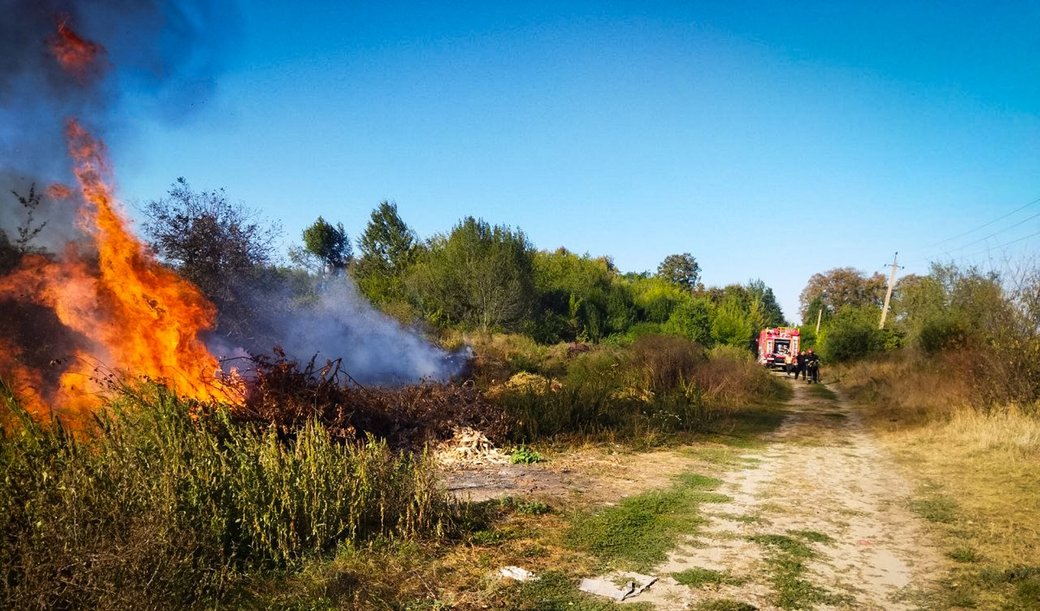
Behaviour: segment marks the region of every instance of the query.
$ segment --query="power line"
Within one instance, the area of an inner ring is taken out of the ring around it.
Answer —
[[[984,224],[951,237],[949,237],[927,246],[924,248],[931,248],[973,233],[996,223],[1040,202],[1040,197],[1004,215],[990,221]]]
[[[1004,243],[995,245],[967,254],[959,255],[956,259],[964,260],[980,254],[983,254],[1018,243],[1031,238],[1040,236],[1040,232],[1036,232]],[[920,258],[905,263],[905,265],[910,266],[916,265],[920,263],[930,263],[943,258],[939,256]],[[951,251],[946,251],[943,255],[949,255]],[[951,255],[950,260],[954,259]]]
[[[987,253],[997,249],[1003,248],[1034,237],[1040,236],[1040,231],[1002,244],[989,247],[983,250],[978,251],[965,255],[961,255],[960,259],[964,259],[981,254]]]
[[[946,250],[946,252],[955,252],[985,241],[1008,230],[1013,229],[1033,219],[1040,217],[1040,213],[1037,213],[1014,224],[994,232],[984,237],[962,245],[956,248]]]

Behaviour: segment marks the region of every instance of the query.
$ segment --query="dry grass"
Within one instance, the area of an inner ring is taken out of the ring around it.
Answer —
[[[950,355],[928,364],[906,356],[873,363],[862,363],[838,372],[843,385],[856,399],[880,438],[907,469],[908,475],[920,486],[912,507],[933,525],[935,535],[951,561],[951,570],[941,589],[935,593],[937,608],[994,608],[1027,609],[1040,607],[1040,423],[1035,406],[989,404],[980,398],[970,364]]]

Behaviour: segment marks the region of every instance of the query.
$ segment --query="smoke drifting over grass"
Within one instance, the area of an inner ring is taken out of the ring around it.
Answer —
[[[425,340],[419,333],[381,312],[359,293],[349,276],[341,274],[326,280],[314,291],[280,280],[261,282],[238,289],[245,296],[254,319],[244,322],[244,331],[231,338],[216,336],[210,341],[210,349],[221,358],[268,354],[279,348],[288,358],[305,363],[315,357],[317,365],[339,359],[343,370],[359,384],[377,386],[397,386],[425,381],[445,382],[462,374],[473,356],[469,347],[453,352],[445,351]]]

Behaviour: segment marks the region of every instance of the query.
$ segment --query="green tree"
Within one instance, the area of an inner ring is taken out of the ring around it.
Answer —
[[[658,265],[657,276],[690,291],[694,289],[700,279],[700,267],[695,258],[689,253],[669,255]]]
[[[885,277],[878,272],[868,277],[862,272],[851,267],[833,268],[826,272],[814,274],[810,279],[800,295],[801,315],[803,321],[808,321],[811,314],[815,316],[816,309],[810,312],[811,305],[815,302],[821,304],[824,309],[824,315],[835,312],[844,306],[863,307],[874,307],[880,310],[887,285]]]
[[[654,323],[666,323],[674,308],[689,294],[677,285],[667,280],[655,276],[646,278],[637,277],[627,280],[632,292],[635,305],[638,309],[640,321]]]
[[[822,329],[815,342],[824,361],[840,362],[856,360],[870,355],[899,347],[899,336],[890,329],[878,330],[878,311],[871,305],[863,305],[859,306],[845,305],[836,312],[827,326]]]
[[[710,300],[704,297],[687,297],[679,302],[671,313],[665,327],[667,332],[683,336],[708,348],[713,344],[712,331],[713,305]]]
[[[486,331],[496,329],[516,329],[526,320],[533,304],[533,248],[522,231],[502,226],[493,226],[482,220],[467,216],[446,236],[434,236],[410,277],[413,298],[420,310],[430,319],[441,324],[458,324]]]
[[[352,259],[352,248],[347,234],[342,224],[332,225],[320,215],[315,222],[303,230],[302,235],[303,248],[290,249],[290,258],[296,263],[305,267],[318,268],[323,275],[344,270]]]
[[[358,241],[359,255],[351,271],[360,290],[373,301],[384,304],[404,299],[404,281],[409,269],[415,262],[420,250],[416,235],[399,216],[396,204],[384,201],[372,211],[370,219]]]
[[[143,210],[146,218],[143,228],[151,249],[165,262],[199,287],[218,308],[218,329],[232,334],[245,333],[244,325],[253,317],[247,295],[252,281],[271,264],[275,241],[280,235],[280,227],[260,221],[256,213],[240,204],[230,202],[223,189],[215,191],[194,191],[184,178],[178,178],[164,198],[146,203]]]
[[[635,312],[627,293],[615,286],[618,275],[611,261],[605,257],[593,258],[588,255],[580,256],[561,248],[553,252],[536,252],[534,258],[534,281],[539,303],[535,324],[536,339],[544,342],[567,341],[582,339],[597,341],[609,333],[621,331],[629,325]]]
[[[747,283],[746,288],[750,301],[759,303],[762,314],[762,319],[763,327],[773,327],[786,325],[786,321],[781,308],[772,289],[766,285],[764,281],[760,279],[753,279]]]
[[[716,343],[739,347],[747,347],[754,334],[755,326],[750,314],[742,305],[736,295],[730,295],[723,299],[716,309],[711,324],[711,332],[712,340]]]

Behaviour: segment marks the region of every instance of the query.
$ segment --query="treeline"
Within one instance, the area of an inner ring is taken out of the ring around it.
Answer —
[[[621,273],[609,258],[576,254],[564,248],[539,251],[521,229],[491,224],[477,217],[465,217],[449,230],[423,240],[402,219],[395,204],[384,201],[377,206],[354,241],[343,226],[320,217],[301,233],[300,242],[289,250],[290,265],[279,264],[274,249],[281,230],[241,205],[231,202],[223,191],[196,191],[180,178],[165,197],[145,204],[143,231],[155,254],[198,285],[219,308],[218,330],[247,347],[260,347],[265,319],[279,316],[277,299],[271,298],[270,287],[280,287],[278,296],[304,300],[342,272],[350,276],[363,295],[384,311],[408,324],[419,322],[438,331],[510,332],[527,335],[540,343],[624,341],[655,332],[683,336],[706,347],[721,345],[747,347],[762,327],[784,324],[784,317],[772,290],[760,280],[720,287],[705,287],[700,281],[700,266],[689,252],[665,257],[654,273]],[[260,299],[256,287],[265,287]]]
[[[948,379],[938,386],[948,389],[965,384],[960,400],[976,405],[1033,404],[1040,396],[1040,270],[1028,265],[1001,273],[950,264],[933,264],[927,275],[905,275],[895,284],[885,328],[878,327],[887,281],[879,274],[869,276],[848,267],[813,275],[801,295],[802,315],[807,324],[803,329],[810,341],[815,341],[825,360],[832,362],[857,362],[878,357],[899,358],[908,368],[941,368]],[[820,335],[814,338],[815,320],[821,319]]]

